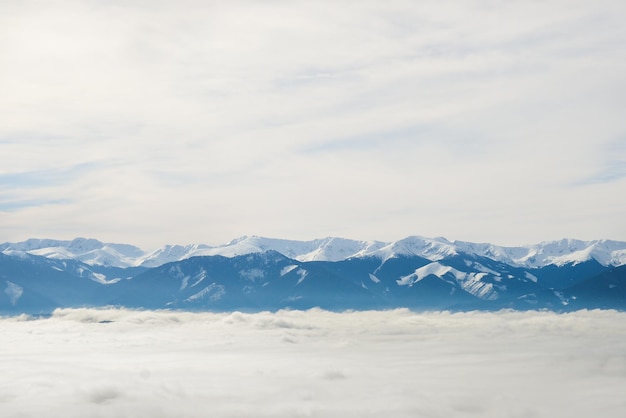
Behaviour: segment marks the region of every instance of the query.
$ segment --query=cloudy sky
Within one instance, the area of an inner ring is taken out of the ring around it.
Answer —
[[[302,240],[334,235],[358,239],[396,240],[413,234],[510,245],[564,238],[626,240],[626,4],[623,0],[469,1],[185,1],[8,1],[0,2],[0,241],[17,241],[31,237],[70,238],[82,236],[154,247],[167,243],[224,243],[245,233]]]
[[[626,410],[624,391],[626,383],[626,314],[613,311],[583,311],[561,315],[547,312],[443,313],[418,314],[407,311],[328,313],[320,310],[249,314],[236,313],[214,314],[206,313],[63,310],[46,320],[0,319],[4,339],[12,343],[0,345],[0,402],[3,418],[50,417],[54,418],[113,417],[292,417],[355,418],[388,416],[402,418],[512,418],[587,417],[622,418]]]

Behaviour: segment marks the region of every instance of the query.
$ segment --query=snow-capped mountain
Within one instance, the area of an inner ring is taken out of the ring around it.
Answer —
[[[561,310],[597,307],[603,308],[626,309],[626,243],[611,241],[591,241],[563,240],[522,247],[505,247],[414,236],[390,243],[329,238],[309,241],[280,240],[253,236],[241,238],[221,246],[193,245],[186,246],[168,245],[150,253],[126,244],[109,244],[82,238],[66,241],[32,239],[19,243],[0,244],[0,312],[48,312],[56,307],[118,305],[127,307],[226,310],[238,309],[249,310],[322,307],[329,309],[370,309],[404,307],[420,309],[548,309]]]
[[[269,238],[254,236],[244,236],[223,245],[212,247],[206,245],[174,246],[165,246],[145,256],[141,261],[141,265],[150,267],[160,265],[166,262],[177,261],[196,256],[208,256],[219,255],[227,257],[235,257],[241,255],[271,251],[276,251],[287,257],[301,261],[337,261],[368,254],[383,247],[385,243],[374,241],[358,241],[332,237],[307,241],[300,241]]]
[[[42,239],[31,239],[23,242],[0,244],[0,251],[8,255],[26,253],[56,259],[74,259],[90,265],[100,265],[118,267],[155,267],[169,262],[180,261],[191,257],[220,255],[227,257],[270,251],[275,251],[298,261],[339,261],[353,258],[374,257],[383,260],[399,256],[417,256],[433,261],[437,261],[462,254],[472,256],[484,257],[516,267],[539,268],[550,265],[561,266],[567,264],[576,264],[593,260],[604,266],[617,266],[626,264],[626,242],[603,240],[585,241],[569,239],[544,242],[528,246],[508,247],[485,243],[475,243],[459,241],[450,241],[444,238],[431,238],[411,236],[395,242],[361,241],[332,237],[307,241],[288,240],[245,235],[224,245],[212,246],[201,244],[183,245],[166,245],[153,251],[145,251],[132,245],[104,243],[94,239],[79,238],[69,241]]]
[[[558,241],[549,241],[528,246],[512,247],[497,246],[492,244],[478,244],[466,242],[455,241],[455,246],[462,252],[468,254],[476,254],[509,264],[519,266],[536,268],[551,265],[561,266],[567,264],[575,264],[587,261],[594,260],[605,266],[617,266],[626,264],[626,242],[603,240],[586,241],[571,239],[563,239]]]
[[[17,243],[8,243],[0,244],[0,252],[9,255],[29,254],[42,256],[47,258],[61,260],[77,260],[90,265],[98,265],[118,267],[129,267],[138,265],[138,260],[145,256],[145,252],[139,248],[131,245],[121,244],[103,243],[95,239],[78,238],[69,241],[46,239],[31,239]]]

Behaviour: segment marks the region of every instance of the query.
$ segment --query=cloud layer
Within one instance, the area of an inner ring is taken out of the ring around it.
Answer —
[[[0,321],[7,344],[0,346],[0,365],[4,373],[0,382],[0,404],[5,417],[132,417],[136,416],[185,417],[371,417],[385,415],[397,417],[586,417],[594,415],[610,418],[623,416],[626,411],[623,388],[626,383],[626,314],[610,311],[583,311],[566,314],[539,312],[461,313],[413,313],[406,310],[334,313],[319,310],[248,314],[238,312],[225,314],[79,309],[57,311],[50,319],[6,318]]]
[[[76,2],[4,2],[0,7],[0,210],[0,227],[7,241],[42,235],[64,238],[86,235],[152,247],[168,242],[219,244],[246,233],[300,239],[334,235],[366,239],[394,240],[413,233],[511,245],[564,237],[626,239],[622,220],[626,129],[624,118],[626,7],[619,0],[523,2],[460,1],[318,2],[149,2]]]

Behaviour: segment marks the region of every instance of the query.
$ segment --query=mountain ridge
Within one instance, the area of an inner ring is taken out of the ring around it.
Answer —
[[[72,240],[30,239],[21,242],[0,244],[0,252],[11,255],[26,253],[54,259],[75,259],[90,265],[100,265],[118,267],[156,267],[163,264],[196,256],[220,255],[229,257],[272,250],[299,261],[339,261],[352,258],[367,257],[376,257],[383,260],[401,255],[415,255],[434,261],[461,254],[482,256],[514,266],[536,268],[554,265],[575,264],[595,259],[603,266],[618,266],[626,264],[626,242],[602,239],[589,241],[573,239],[564,239],[514,247],[485,243],[476,243],[464,241],[450,241],[443,237],[431,238],[414,235],[392,242],[374,241],[362,241],[333,237],[303,241],[253,236],[240,237],[222,245],[210,246],[205,244],[165,245],[150,252],[129,244],[106,243],[90,238],[76,238]]]
[[[203,245],[165,246],[158,252],[147,253],[135,247],[83,239],[69,241],[31,240],[21,244],[1,244],[0,249],[0,313],[48,313],[57,307],[104,306],[112,305],[133,308],[203,310],[260,310],[324,308],[333,310],[354,309],[383,309],[406,307],[413,309],[462,310],[541,309],[559,310],[597,308],[626,309],[625,265],[611,267],[610,262],[620,262],[622,242],[564,240],[520,249],[481,244],[455,243],[441,238],[431,239],[415,236],[391,243],[330,238],[306,242],[246,237],[216,248]],[[116,255],[126,257],[125,261],[149,260],[158,266],[119,267],[114,265]],[[530,267],[514,260],[536,257]],[[67,258],[73,251],[80,253],[83,260]],[[192,255],[207,252],[222,253],[210,255]],[[471,252],[465,248],[474,245]]]

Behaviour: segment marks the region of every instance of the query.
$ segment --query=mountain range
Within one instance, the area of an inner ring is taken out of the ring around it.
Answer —
[[[206,310],[239,310],[250,311],[320,307],[333,310],[408,307],[412,309],[483,310],[510,309],[547,309],[559,311],[588,308],[626,309],[626,242],[606,240],[586,241],[568,239],[515,247],[412,236],[395,242],[359,241],[333,237],[308,241],[298,241],[252,236],[237,239],[221,246],[193,245],[167,245],[152,251],[145,251],[133,245],[104,243],[94,239],[79,238],[69,241],[45,239],[30,239],[22,242],[0,244],[0,314],[28,313],[45,314],[59,307],[100,306],[120,306],[132,308]]]

